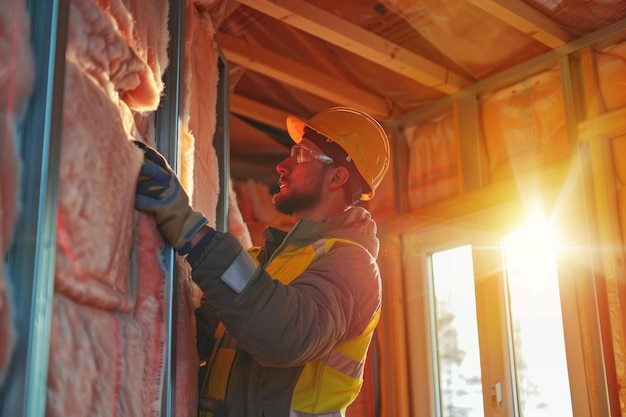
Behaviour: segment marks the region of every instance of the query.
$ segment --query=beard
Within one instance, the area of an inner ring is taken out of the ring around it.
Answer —
[[[273,202],[275,207],[278,212],[288,215],[293,215],[294,213],[310,209],[316,205],[321,195],[321,187],[319,185],[306,191],[289,191],[289,193],[285,194],[278,193],[273,196]]]

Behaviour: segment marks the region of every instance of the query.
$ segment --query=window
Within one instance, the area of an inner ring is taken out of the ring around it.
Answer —
[[[505,236],[503,242],[507,284],[512,353],[512,364],[516,381],[519,415],[525,417],[533,417],[572,416],[571,400],[564,338],[555,249],[555,238],[548,224],[531,226]]]
[[[433,415],[437,417],[481,417],[495,415],[510,417],[574,417],[564,333],[564,322],[573,318],[564,317],[561,307],[562,296],[559,279],[557,265],[556,241],[547,224],[543,223],[502,235],[490,232],[469,233],[466,227],[449,227],[433,228],[406,236],[406,264],[412,279],[407,284],[407,311],[416,331],[409,335],[412,398],[415,415]],[[427,327],[420,330],[419,320]],[[582,410],[577,416],[587,414]]]
[[[433,339],[436,344],[433,350],[437,355],[441,416],[446,417],[476,417],[483,416],[482,384],[476,310],[471,246],[468,245],[435,253],[432,257],[433,278],[432,293],[434,318],[432,326],[436,330]]]

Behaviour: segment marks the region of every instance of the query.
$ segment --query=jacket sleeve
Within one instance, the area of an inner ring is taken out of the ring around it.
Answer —
[[[258,266],[248,269],[232,266],[238,262],[249,263],[240,259],[243,255],[250,257],[241,247],[235,237],[227,233],[214,238],[204,252],[192,266],[192,277],[203,291],[207,302],[232,335],[238,340],[240,347],[251,353],[261,365],[278,367],[299,366],[321,357],[338,343],[362,332],[380,306],[380,279],[378,269],[373,258],[361,248],[349,246],[335,248],[318,260],[288,285],[272,279],[267,272]],[[241,284],[233,286],[224,275],[229,271],[246,274],[244,278],[239,277]]]
[[[196,344],[200,362],[204,362],[208,359],[212,352],[215,339],[214,335],[219,324],[219,320],[212,309],[208,300],[203,297],[199,307],[195,309],[196,327]]]

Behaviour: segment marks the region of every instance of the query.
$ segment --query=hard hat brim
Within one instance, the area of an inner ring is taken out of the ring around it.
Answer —
[[[302,135],[303,137],[305,127],[308,127],[316,131],[318,130],[312,127],[302,120],[296,116],[288,115],[286,119],[286,125],[288,133],[292,140],[296,143],[300,143],[302,140]]]

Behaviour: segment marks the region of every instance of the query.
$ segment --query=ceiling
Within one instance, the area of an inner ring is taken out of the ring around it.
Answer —
[[[210,12],[217,31],[217,41],[228,64],[231,89],[230,103],[231,171],[235,178],[275,181],[274,164],[285,156],[290,141],[283,130],[287,113],[307,118],[329,107],[340,105],[355,107],[370,113],[383,124],[453,94],[512,67],[561,47],[579,38],[626,18],[626,1],[619,0],[291,0],[224,0],[214,2]]]

